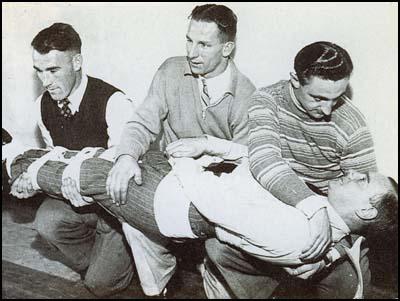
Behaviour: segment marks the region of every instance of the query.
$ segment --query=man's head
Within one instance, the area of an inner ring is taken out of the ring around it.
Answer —
[[[42,30],[36,35],[31,44],[33,48],[33,66],[36,71],[39,78],[42,82],[44,87],[50,94],[54,100],[61,100],[67,98],[79,86],[81,78],[81,68],[82,64],[81,47],[81,41],[77,32],[73,29],[71,25],[62,23],[56,23],[51,26]]]
[[[353,65],[350,57],[346,50],[335,44],[328,42],[315,42],[305,47],[299,51],[295,58],[294,64],[295,74],[291,72],[291,81],[296,97],[310,116],[315,119],[320,119],[326,116],[330,116],[331,113],[338,100],[346,91],[353,68]]]
[[[193,74],[200,75],[209,78],[215,77],[224,71],[227,65],[228,60],[234,49],[235,43],[237,20],[236,16],[230,9],[223,5],[209,4],[200,6],[196,6],[190,16],[190,22],[186,36],[187,42],[186,44],[188,60]]]
[[[397,229],[398,225],[398,184],[391,178],[387,177],[375,172],[364,174],[352,171],[345,176],[338,180],[329,182],[329,187],[328,198],[330,203],[335,209],[353,232],[366,235],[379,235],[386,231],[391,231]]]

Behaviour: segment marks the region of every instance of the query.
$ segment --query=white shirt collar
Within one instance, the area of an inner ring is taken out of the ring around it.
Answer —
[[[232,70],[231,69],[231,62],[229,59],[227,67],[224,72],[212,78],[205,79],[206,81],[207,86],[210,98],[211,98],[211,103],[214,103],[221,99],[226,93],[230,93],[231,77]],[[202,77],[199,77],[198,81],[200,90],[204,88],[203,87]]]
[[[70,102],[70,108],[73,115],[77,112],[79,112],[79,108],[86,90],[88,82],[88,78],[86,74],[82,74],[82,77],[81,82],[77,89],[71,94],[67,97]],[[60,103],[58,106],[61,107]]]
[[[333,207],[328,203],[327,205],[327,209],[331,227],[332,227],[332,237],[334,241],[338,241],[349,234],[351,232],[348,226],[347,225]]]

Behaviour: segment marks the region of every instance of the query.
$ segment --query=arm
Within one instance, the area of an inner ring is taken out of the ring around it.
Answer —
[[[325,202],[310,189],[296,174],[282,157],[281,151],[280,132],[280,127],[278,117],[278,108],[274,100],[272,95],[263,91],[259,91],[252,95],[249,111],[249,155],[250,169],[253,175],[261,185],[278,199],[289,205],[296,207],[302,201],[308,199],[313,200],[308,203],[309,207],[304,206],[298,209],[302,210],[305,215],[310,218],[315,212],[324,207]],[[312,205],[318,203],[317,207]],[[319,198],[322,201],[318,202]]]
[[[162,128],[162,121],[166,118],[168,111],[165,98],[166,79],[165,74],[164,65],[162,65],[157,72],[154,78],[147,96],[143,103],[136,110],[131,118],[126,124],[122,133],[119,145],[117,147],[116,162],[109,174],[107,181],[107,191],[111,196],[117,205],[126,203],[126,196],[129,180],[133,177],[138,185],[142,185],[142,179],[141,170],[138,164],[139,157],[144,154],[160,132]]]
[[[293,206],[301,210],[307,217],[310,221],[311,235],[312,238],[310,243],[304,250],[304,260],[308,260],[316,258],[322,254],[325,249],[329,246],[331,239],[331,233],[328,215],[326,211],[324,197],[316,195],[296,174],[282,157],[281,150],[281,137],[278,115],[278,107],[272,94],[262,90],[260,90],[252,95],[249,111],[249,153],[250,169],[254,177],[263,187],[274,195],[278,199],[289,205]]]
[[[117,146],[121,139],[123,129],[126,123],[129,121],[133,114],[134,110],[133,101],[125,96],[122,92],[117,92],[112,95],[108,101],[106,110],[106,114],[107,132],[109,139],[107,144],[109,148]]]
[[[180,139],[169,144],[166,149],[167,153],[171,156],[176,157],[197,157],[206,154],[219,157],[228,160],[234,160],[248,156],[247,140],[248,134],[248,112],[247,99],[242,99],[242,101],[235,101],[227,116],[231,132],[231,137],[219,138],[209,135],[204,135],[200,137]]]
[[[163,64],[155,75],[147,96],[126,123],[121,135],[117,149],[117,158],[122,155],[129,155],[136,160],[148,150],[150,145],[156,138],[162,128],[162,122],[166,117],[168,111],[165,98],[166,79]]]
[[[35,113],[38,127],[39,127],[43,140],[45,143],[47,149],[53,148],[54,146],[53,141],[51,137],[50,133],[44,124],[42,119],[41,110],[41,103],[42,95],[41,95],[35,100],[36,104],[35,109],[36,109]]]

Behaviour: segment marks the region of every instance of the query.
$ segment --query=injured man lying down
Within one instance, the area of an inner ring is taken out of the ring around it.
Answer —
[[[212,166],[218,166],[219,158],[204,156],[196,160],[191,158],[166,158],[161,151],[149,151],[140,162],[142,170],[143,185],[137,185],[133,179],[128,183],[127,204],[120,206],[115,205],[106,191],[106,181],[114,159],[113,150],[105,150],[101,148],[86,148],[79,152],[71,151],[58,147],[51,150],[14,148],[7,151],[6,165],[11,184],[18,180],[22,174],[26,174],[35,192],[41,192],[62,198],[61,186],[63,178],[71,177],[78,183],[80,191],[88,203],[96,202],[120,220],[129,224],[142,232],[151,239],[184,238],[198,238],[197,233],[213,233],[220,240],[237,247],[260,259],[284,266],[298,265],[302,263],[299,259],[300,255],[310,236],[307,217],[300,211],[278,200],[260,186],[250,173],[246,159],[229,173],[216,173]],[[363,174],[352,172],[341,178],[330,182],[326,206],[331,224],[333,241],[337,242],[350,233],[354,233],[366,236],[375,234],[383,237],[382,232],[397,229],[398,217],[398,187],[395,181],[378,173]],[[159,183],[151,204],[142,202],[143,196],[153,193],[145,185],[153,180]],[[15,190],[11,185],[11,193],[17,197],[28,197]],[[196,214],[190,213],[193,206],[196,210]],[[361,244],[361,238],[355,243]],[[215,231],[208,231],[207,226]]]

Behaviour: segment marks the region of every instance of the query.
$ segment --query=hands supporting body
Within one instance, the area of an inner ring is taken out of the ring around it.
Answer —
[[[93,201],[88,197],[83,197],[78,190],[76,182],[72,178],[67,178],[63,180],[61,188],[62,193],[64,198],[70,201],[72,205],[76,207],[80,207],[88,205]],[[33,196],[40,191],[34,189],[32,184],[31,179],[27,172],[24,172],[19,178],[15,180],[11,187],[11,194],[18,198],[22,199],[29,198]]]
[[[107,192],[111,197],[114,202],[118,205],[122,205],[126,204],[126,197],[129,180],[133,177],[138,186],[142,184],[141,169],[136,159],[129,155],[122,155],[117,160],[110,172],[107,181]],[[188,138],[180,139],[169,144],[166,149],[166,155],[173,157],[198,157],[205,153],[206,153],[206,144],[207,140],[205,136],[198,138]]]

